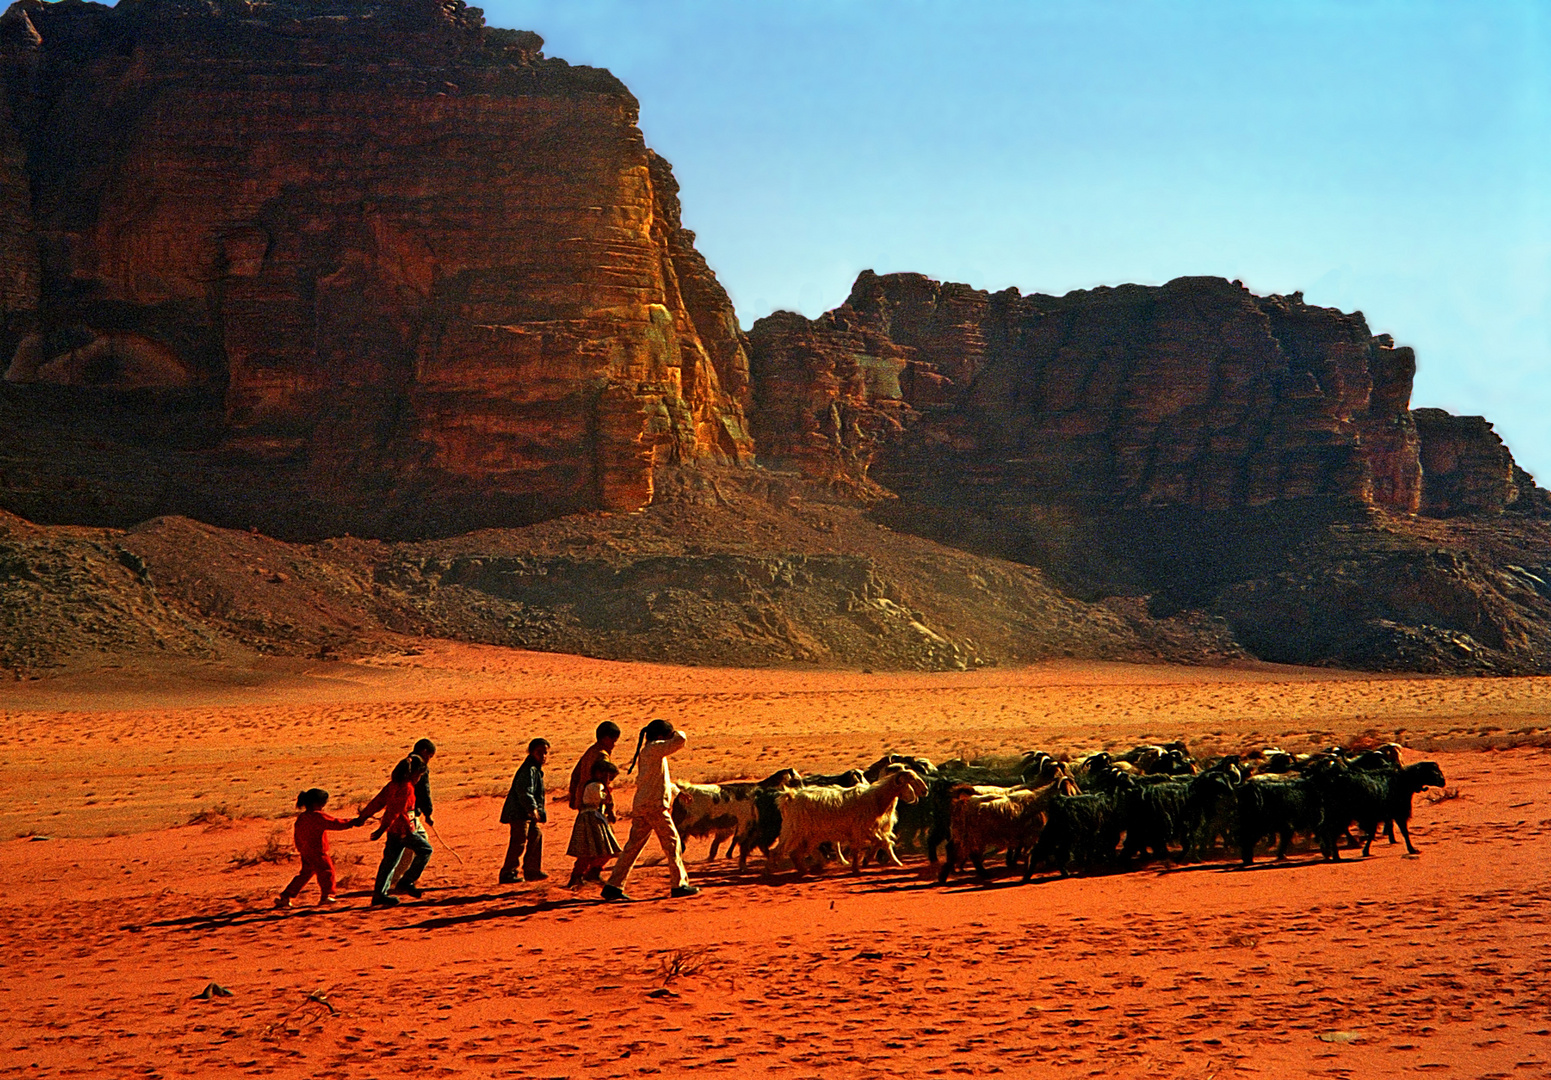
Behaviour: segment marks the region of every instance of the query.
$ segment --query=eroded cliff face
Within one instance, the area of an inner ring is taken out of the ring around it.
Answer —
[[[1305,305],[1299,297],[1256,297],[1238,284],[1210,278],[1179,279],[1162,287],[1124,286],[1055,296],[988,293],[911,274],[862,274],[845,304],[812,322],[784,312],[758,322],[752,331],[757,405],[756,433],[764,456],[790,460],[811,473],[869,477],[900,493],[934,489],[996,492],[996,499],[1064,506],[1083,513],[1163,505],[1220,509],[1314,496],[1343,498],[1404,512],[1416,511],[1422,492],[1418,437],[1408,406],[1415,356],[1369,331],[1362,317]]]
[[[5,95],[0,107],[0,294],[7,445],[0,445],[0,482],[6,506],[37,520],[125,524],[167,511],[299,537],[343,531],[393,536],[522,523],[581,508],[635,509],[651,501],[653,466],[707,461],[749,463],[747,355],[729,301],[682,226],[671,168],[643,145],[633,96],[607,72],[543,58],[537,35],[489,29],[461,0],[336,3],[126,0],[116,7],[21,0],[0,21]]]

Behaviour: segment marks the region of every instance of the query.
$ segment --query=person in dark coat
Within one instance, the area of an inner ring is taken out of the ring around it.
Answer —
[[[433,823],[433,807],[428,766],[437,751],[435,744],[427,738],[422,738],[415,743],[409,755],[419,758],[423,763],[424,771],[414,786],[415,801],[414,810],[410,816],[414,832],[427,849],[431,847],[427,830]],[[408,860],[403,860],[393,876],[392,886],[394,892],[401,891],[414,896],[414,891],[400,889],[412,863]]]
[[[429,764],[438,750],[431,740],[422,738],[412,747],[411,754],[420,758],[425,764],[425,770],[415,786],[416,798],[416,811],[421,821],[428,825],[433,824],[433,806],[430,785]]]
[[[543,769],[551,746],[546,739],[536,738],[529,743],[527,756],[515,775],[499,820],[510,827],[509,845],[499,878],[501,884],[517,883],[520,865],[522,879],[530,882],[544,880],[549,876],[542,871],[542,834],[540,825],[547,820]]]

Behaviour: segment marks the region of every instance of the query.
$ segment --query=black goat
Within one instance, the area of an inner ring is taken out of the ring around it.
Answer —
[[[1074,860],[1081,866],[1113,860],[1125,822],[1125,806],[1135,786],[1120,783],[1115,790],[1102,793],[1054,797],[1051,801],[1048,820],[1029,859],[1023,878],[1025,882],[1031,878],[1036,864],[1042,864],[1066,877]]]
[[[1316,781],[1322,788],[1325,804],[1322,845],[1334,849],[1335,843],[1352,822],[1363,832],[1362,856],[1367,857],[1379,827],[1392,822],[1399,827],[1409,854],[1419,854],[1410,838],[1408,825],[1412,814],[1414,796],[1426,787],[1444,787],[1446,781],[1436,762],[1422,762],[1399,769],[1369,770],[1336,767],[1323,770]],[[1339,858],[1339,854],[1327,852],[1327,857]]]
[[[841,773],[833,774],[812,774],[801,777],[801,786],[806,787],[826,786],[846,788],[855,787],[866,782],[863,772],[855,768]]]
[[[1226,847],[1236,836],[1237,790],[1240,774],[1235,763],[1226,767],[1214,767],[1192,778],[1185,814],[1189,847],[1185,850],[1186,858],[1200,857],[1221,838]]]
[[[1320,787],[1312,780],[1300,778],[1286,781],[1250,781],[1237,788],[1238,816],[1238,836],[1242,860],[1246,865],[1252,862],[1255,847],[1261,838],[1275,835],[1280,838],[1275,857],[1284,859],[1296,831],[1319,837],[1326,859],[1335,857],[1324,847],[1323,822],[1323,801]]]

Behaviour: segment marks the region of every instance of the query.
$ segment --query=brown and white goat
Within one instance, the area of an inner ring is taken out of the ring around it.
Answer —
[[[972,862],[979,877],[985,878],[984,854],[989,849],[1005,849],[1008,854],[1008,866],[1013,866],[1024,851],[1032,848],[1046,822],[1051,798],[1055,794],[1074,795],[1080,793],[1076,783],[1064,772],[1038,787],[1015,787],[993,792],[967,785],[957,786],[951,794],[949,836],[946,858],[939,871],[938,882],[945,883],[966,857]]]
[[[727,840],[729,856],[735,844],[740,848],[740,870],[745,868],[751,839],[757,831],[757,818],[753,796],[756,789],[772,790],[800,785],[803,779],[796,770],[788,767],[759,782],[740,781],[715,784],[677,783],[678,792],[672,805],[672,817],[684,848],[691,837],[711,836],[712,842],[706,860],[714,860],[721,844]]]

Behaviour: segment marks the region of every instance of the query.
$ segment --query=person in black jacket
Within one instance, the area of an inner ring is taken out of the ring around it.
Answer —
[[[529,743],[527,756],[515,775],[499,820],[510,827],[509,847],[499,877],[500,884],[511,884],[517,882],[519,864],[523,879],[530,882],[544,880],[549,876],[542,871],[542,834],[539,825],[546,821],[543,767],[547,760],[550,745],[546,739],[536,738]]]
[[[420,757],[427,767],[415,787],[417,813],[426,826],[433,824],[433,806],[430,785],[429,763],[438,750],[431,740],[422,738],[414,746],[410,754]]]
[[[412,813],[413,831],[424,845],[428,860],[431,849],[427,827],[433,825],[433,808],[428,765],[436,750],[435,744],[427,738],[422,738],[414,744],[410,754],[425,763],[424,771],[414,785],[415,808]],[[407,880],[412,861],[403,859],[393,879],[392,892],[418,897],[422,894],[416,883],[417,875]]]

